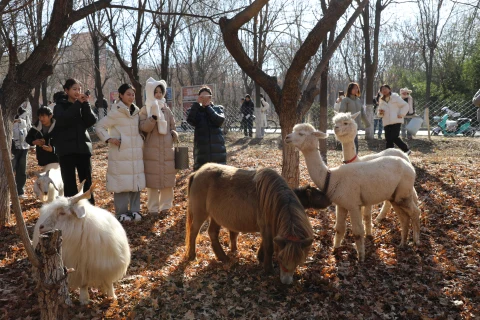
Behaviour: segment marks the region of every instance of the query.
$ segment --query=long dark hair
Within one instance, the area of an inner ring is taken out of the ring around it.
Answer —
[[[132,89],[136,94],[136,89],[130,84],[125,83],[121,85],[118,89],[118,93],[124,95],[127,90],[130,89]]]
[[[391,87],[387,84],[383,84],[380,88],[380,93],[384,87],[388,88],[390,91],[389,97],[391,94]],[[381,99],[385,101],[386,97],[382,94],[382,95]]]
[[[359,84],[355,82],[351,82],[351,84],[350,82],[347,88],[347,97],[348,97],[352,94],[351,92],[355,85],[356,87],[357,85],[358,90],[357,95],[355,96],[360,97],[361,93],[360,95],[360,88]]]
[[[64,90],[70,90],[72,86],[76,84],[80,84],[81,83],[77,80],[72,78],[68,79],[67,79],[63,87]]]

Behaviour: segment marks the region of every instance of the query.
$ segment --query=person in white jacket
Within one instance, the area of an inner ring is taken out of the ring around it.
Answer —
[[[26,175],[27,160],[28,150],[30,147],[26,141],[26,137],[28,132],[27,128],[27,124],[25,120],[21,118],[21,116],[17,114],[14,121],[13,128],[12,147],[11,149],[13,157],[12,162],[13,171],[15,172],[15,179],[17,190],[18,195],[20,199],[26,199],[26,195],[24,193],[24,188],[26,181],[27,176]]]
[[[269,127],[268,126],[267,119],[267,114],[270,109],[270,105],[269,104],[265,99],[263,95],[264,94],[260,94],[260,101],[261,121],[262,137],[265,133],[265,128]]]
[[[386,84],[383,84],[380,89],[382,96],[379,101],[378,111],[377,109],[378,116],[382,118],[384,128],[386,143],[386,148],[393,148],[395,144],[408,155],[412,152],[407,145],[400,139],[400,130],[405,117],[409,110],[409,104],[402,99],[398,94],[392,92],[390,86]]]
[[[115,213],[119,221],[141,220],[140,209],[140,191],[146,187],[144,170],[143,153],[143,140],[139,128],[139,108],[133,104],[135,97],[135,88],[129,84],[123,84],[118,89],[119,95],[119,99],[114,109],[98,122],[96,129],[99,139],[109,144],[108,164],[107,175],[107,190],[114,193],[114,201]]]
[[[339,112],[342,100],[346,97],[345,96],[344,91],[339,91],[338,94],[338,98],[337,98],[335,103],[334,106],[334,110],[337,112]]]

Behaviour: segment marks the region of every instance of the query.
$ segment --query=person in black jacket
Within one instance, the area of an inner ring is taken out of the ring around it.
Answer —
[[[59,162],[58,157],[55,153],[53,134],[55,123],[51,109],[47,107],[40,107],[37,112],[38,121],[28,132],[26,139],[27,144],[36,146],[36,156],[39,166],[46,166],[50,164]]]
[[[61,173],[64,184],[64,191],[65,197],[70,197],[77,194],[76,169],[80,182],[86,180],[84,187],[84,191],[88,190],[91,185],[91,178],[92,168],[91,163],[92,147],[92,143],[89,135],[87,129],[95,124],[97,119],[92,111],[86,95],[81,93],[81,87],[78,81],[74,79],[68,79],[63,87],[67,96],[61,96],[56,103],[53,114],[56,122],[54,134],[55,144],[55,150],[59,158]],[[90,201],[94,205],[93,194]]]
[[[209,87],[205,86],[199,90],[198,102],[193,103],[191,107],[188,111],[187,122],[195,128],[194,133],[194,170],[198,170],[204,163],[212,162],[222,164],[226,164],[226,149],[223,134],[221,127],[225,119],[224,114],[223,107],[214,105],[211,100],[212,96],[212,92]]]
[[[252,126],[253,128],[253,122],[254,104],[249,94],[247,94],[243,103],[241,107],[241,112],[243,116],[242,122],[244,130],[244,136],[247,137],[247,136],[252,137],[253,133]],[[247,128],[248,130],[248,136],[247,133]]]

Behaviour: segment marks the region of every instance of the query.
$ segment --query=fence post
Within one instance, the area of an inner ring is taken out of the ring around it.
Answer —
[[[430,140],[431,138],[430,131],[429,114],[429,109],[428,105],[425,109],[424,114],[424,121],[426,122],[427,128],[428,139]]]

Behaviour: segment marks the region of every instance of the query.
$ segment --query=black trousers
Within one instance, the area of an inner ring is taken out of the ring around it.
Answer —
[[[14,157],[12,161],[12,166],[15,173],[15,179],[17,190],[18,196],[24,195],[24,188],[27,178],[26,173],[27,161],[28,149],[14,149],[12,153]]]
[[[83,189],[84,192],[88,190],[92,183],[92,173],[91,156],[87,154],[72,154],[70,155],[60,156],[59,161],[61,172],[62,177],[64,185],[64,193],[65,197],[70,197],[76,195],[78,192],[77,188],[76,171],[78,172],[78,176],[80,181],[81,182],[86,179]],[[89,201],[93,206],[95,204],[93,194],[89,200]]]
[[[242,123],[243,121],[244,135],[247,136],[247,132],[250,137],[252,137],[253,133],[253,118],[250,114],[250,116],[248,119],[244,117]]]
[[[398,146],[402,151],[407,152],[409,149],[408,145],[407,145],[401,140],[400,135],[401,124],[399,123],[395,123],[397,124],[393,124],[385,126],[384,127],[385,136],[386,142],[386,148],[394,148],[394,144]]]

